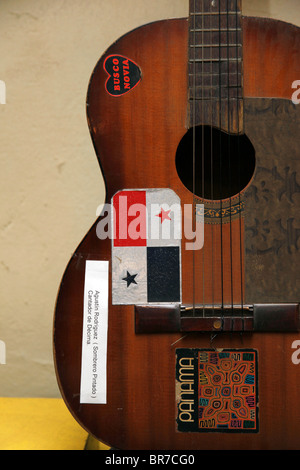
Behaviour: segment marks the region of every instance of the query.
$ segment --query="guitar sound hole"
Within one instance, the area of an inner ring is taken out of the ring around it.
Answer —
[[[197,127],[189,129],[182,139],[178,147],[176,155],[176,167],[178,175],[184,185],[192,192],[199,197],[210,200],[215,200],[226,199],[239,193],[248,185],[252,178],[255,168],[255,149],[246,135],[232,135],[210,126],[197,126]]]

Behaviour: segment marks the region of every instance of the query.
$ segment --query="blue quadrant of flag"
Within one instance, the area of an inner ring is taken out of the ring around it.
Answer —
[[[180,302],[180,270],[179,247],[147,247],[147,292],[148,302]]]

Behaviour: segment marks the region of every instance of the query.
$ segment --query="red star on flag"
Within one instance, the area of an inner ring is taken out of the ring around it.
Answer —
[[[162,218],[161,219],[161,223],[165,222],[163,221],[166,220],[171,220],[170,216],[169,218],[169,212],[170,214],[171,210],[166,211],[163,209],[161,209],[161,213],[155,216]]]

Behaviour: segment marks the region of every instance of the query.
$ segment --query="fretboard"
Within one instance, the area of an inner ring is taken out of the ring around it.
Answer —
[[[188,60],[189,94],[190,125],[210,124],[235,133],[242,132],[243,64],[242,30],[241,7],[241,0],[190,0]]]

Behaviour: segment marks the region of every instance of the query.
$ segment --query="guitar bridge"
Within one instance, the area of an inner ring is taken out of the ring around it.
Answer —
[[[165,333],[186,332],[296,332],[300,330],[300,315],[299,303],[285,303],[275,304],[271,303],[269,304],[258,304],[242,306],[237,305],[229,306],[198,306],[183,306],[179,304],[161,305],[135,305],[135,334]]]

